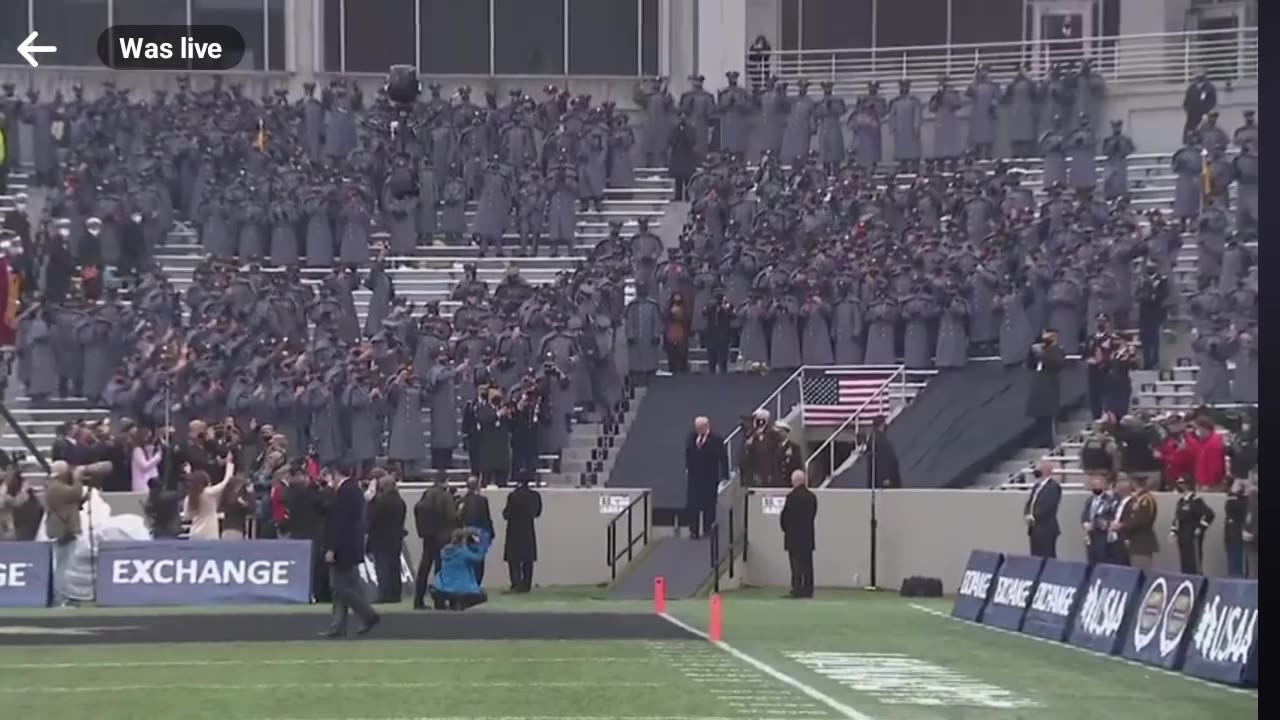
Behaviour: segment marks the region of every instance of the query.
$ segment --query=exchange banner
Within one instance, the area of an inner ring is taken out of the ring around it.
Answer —
[[[298,540],[234,541],[134,541],[101,543],[97,561],[96,591],[98,604],[120,606],[294,603],[310,603],[311,569],[311,542]]]
[[[1021,630],[1029,603],[1044,565],[1044,558],[1006,555],[995,579],[995,585],[988,603],[982,615],[981,623],[1013,631]]]
[[[8,608],[23,607],[44,607],[48,606],[52,568],[51,544],[47,542],[7,542],[0,542],[0,607]]]
[[[1069,640],[1071,644],[1107,654],[1114,654],[1119,652],[1131,611],[1137,600],[1142,578],[1141,570],[1129,567],[1100,564],[1094,567],[1084,598],[1079,604],[1079,608],[1072,620]]]
[[[993,580],[999,572],[1004,558],[1003,554],[980,550],[972,550],[958,590],[951,614],[956,617],[981,623],[984,609],[989,601],[994,585]]]
[[[1050,559],[1045,562],[1021,628],[1024,633],[1061,642],[1066,640],[1070,629],[1070,621],[1077,609],[1089,577],[1089,565],[1081,562],[1069,562]]]
[[[1206,580],[1203,576],[1171,573],[1153,573],[1145,582],[1139,602],[1134,611],[1130,629],[1124,633],[1123,657],[1168,669],[1177,669],[1181,666],[1198,606],[1202,598]]]
[[[1203,604],[1187,647],[1183,671],[1197,677],[1237,685],[1256,684],[1256,672],[1258,648],[1258,615],[1259,609],[1258,584],[1256,580],[1210,579],[1204,594]]]

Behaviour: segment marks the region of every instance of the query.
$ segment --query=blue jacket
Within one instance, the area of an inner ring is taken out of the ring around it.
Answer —
[[[340,486],[335,495],[334,501],[325,520],[325,536],[324,549],[333,551],[334,557],[333,565],[339,569],[351,569],[362,563],[364,559],[365,526],[364,522],[365,502],[364,494],[358,482],[353,479],[348,479]]]
[[[482,591],[476,579],[476,566],[483,563],[493,537],[486,531],[478,531],[479,543],[449,544],[441,550],[441,564],[431,587],[438,592],[453,595],[475,595]],[[477,531],[477,528],[466,528],[470,531]]]

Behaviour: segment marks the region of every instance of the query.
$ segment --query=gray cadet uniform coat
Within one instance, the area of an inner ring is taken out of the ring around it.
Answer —
[[[784,133],[787,127],[790,104],[790,99],[786,96],[786,83],[777,83],[760,94],[759,101],[762,113],[760,147],[760,154],[762,158],[766,152],[781,160]]]
[[[806,302],[801,308],[801,315],[803,326],[801,341],[802,359],[804,365],[830,365],[835,362],[830,324],[832,309],[824,300]]]
[[[780,161],[784,164],[791,164],[798,158],[808,157],[813,131],[813,118],[816,106],[814,99],[804,90],[790,102],[789,112],[783,136]]]
[[[722,151],[745,156],[748,148],[748,129],[749,119],[754,109],[751,97],[745,89],[735,84],[722,89],[719,93],[718,104],[720,115],[720,146]]]
[[[1038,88],[1035,82],[1020,72],[1005,89],[1002,100],[1006,108],[1005,116],[1010,142],[1035,143],[1038,136],[1036,130],[1036,110],[1038,99]]]
[[[767,309],[759,300],[752,300],[740,306],[736,312],[741,329],[739,346],[741,360],[746,363],[758,363],[766,366],[769,360],[768,341],[766,334]]]
[[[940,368],[950,368],[963,367],[967,362],[969,339],[966,325],[969,314],[969,306],[962,297],[953,296],[942,309],[936,348],[936,365]]]
[[[962,130],[962,122],[959,113],[965,103],[959,92],[951,88],[940,90],[930,99],[929,110],[935,114],[933,150],[932,158],[958,158],[964,153],[964,144]]]
[[[889,104],[889,127],[894,139],[894,158],[898,161],[913,161],[921,159],[923,152],[921,130],[924,109],[921,101],[912,94],[896,96]]]
[[[818,127],[818,144],[820,160],[824,163],[842,163],[845,157],[845,146],[843,130],[843,119],[847,109],[844,101],[840,98],[830,95],[825,95],[819,100],[814,114]]]
[[[1113,200],[1129,193],[1128,158],[1136,149],[1132,140],[1126,135],[1122,133],[1114,133],[1103,140],[1102,147],[1103,154],[1106,158],[1104,171],[1103,188],[1105,199]]]
[[[1063,132],[1055,128],[1050,128],[1041,135],[1039,143],[1040,150],[1044,158],[1043,169],[1043,186],[1047,188],[1059,183],[1065,184],[1067,180],[1067,165],[1066,150],[1067,140]]]
[[[425,428],[422,409],[425,391],[416,380],[408,383],[393,383],[390,387],[388,393],[391,405],[389,442],[387,454],[389,459],[399,461],[420,461],[426,458]]]
[[[1196,217],[1200,211],[1202,196],[1202,173],[1204,160],[1199,147],[1184,147],[1176,152],[1172,159],[1172,167],[1177,176],[1173,209],[1173,216],[1180,219],[1191,219]]]
[[[627,307],[625,314],[629,364],[630,371],[634,373],[652,373],[657,371],[659,362],[659,349],[661,342],[663,328],[661,307],[651,298],[644,295],[632,301]]]
[[[854,365],[862,363],[864,355],[863,338],[865,331],[863,319],[862,303],[851,291],[848,296],[836,304],[833,312],[834,360],[837,365]]]
[[[429,395],[430,411],[430,446],[434,449],[452,449],[457,446],[459,433],[457,407],[456,369],[436,365],[427,372],[424,390]]]
[[[770,369],[791,370],[801,367],[802,361],[799,333],[797,326],[799,309],[794,299],[787,297],[776,301],[770,306],[769,315],[772,324],[770,332]]]
[[[874,299],[869,305],[866,316],[868,327],[865,364],[895,364],[896,357],[895,346],[895,332],[899,316],[898,304],[889,298]]]
[[[1091,127],[1078,127],[1070,136],[1068,144],[1070,151],[1069,183],[1071,187],[1078,190],[1093,189],[1097,182],[1097,143],[1096,136]]]
[[[974,80],[967,90],[967,95],[972,101],[968,139],[970,147],[980,144],[991,144],[995,142],[997,119],[997,107],[1000,97],[999,85],[990,79]]]

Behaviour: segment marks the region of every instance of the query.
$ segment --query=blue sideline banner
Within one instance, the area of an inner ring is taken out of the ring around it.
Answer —
[[[97,563],[97,602],[102,605],[127,606],[281,603],[310,603],[311,569],[311,542],[298,540],[234,541],[178,541],[102,542]]]
[[[995,579],[995,586],[983,614],[981,623],[1013,631],[1021,630],[1028,606],[1044,564],[1044,558],[1021,556],[1006,556]]]
[[[994,579],[1000,570],[1004,558],[1003,554],[980,550],[972,550],[953,605],[952,616],[977,622],[982,620],[983,611],[990,597],[995,584]]]
[[[1183,671],[1197,677],[1237,685],[1245,685],[1254,682],[1258,647],[1258,584],[1256,580],[1209,579],[1204,595],[1203,604],[1187,647]]]
[[[1123,657],[1168,669],[1180,668],[1206,582],[1203,576],[1172,573],[1154,573],[1146,579],[1139,602],[1133,613],[1131,628],[1124,634]]]
[[[1041,574],[1022,626],[1022,632],[1039,637],[1061,642],[1066,640],[1070,629],[1070,620],[1074,615],[1084,594],[1089,575],[1089,565],[1081,562],[1069,562],[1050,559],[1045,561]]]
[[[0,542],[0,607],[8,608],[25,607],[48,607],[52,567],[51,544],[46,542],[7,542]]]
[[[1116,654],[1120,649],[1131,611],[1137,600],[1142,578],[1141,570],[1129,567],[1100,564],[1094,567],[1086,592],[1072,621],[1069,639],[1071,644],[1106,654]]]

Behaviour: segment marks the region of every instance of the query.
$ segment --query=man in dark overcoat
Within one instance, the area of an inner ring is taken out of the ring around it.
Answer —
[[[712,432],[710,419],[700,416],[694,420],[694,430],[688,437],[685,449],[685,460],[687,487],[686,492],[686,513],[691,536],[697,538],[710,531],[716,515],[716,500],[720,481],[728,479],[728,460],[722,437]]]
[[[542,513],[542,499],[540,493],[530,488],[527,479],[520,479],[517,486],[508,496],[503,512],[506,528],[504,547],[504,559],[508,564],[510,579],[510,591],[514,593],[526,593],[531,591],[534,564],[537,559],[536,520]]]
[[[791,572],[791,589],[788,597],[797,599],[814,597],[814,576],[813,555],[815,548],[815,521],[818,505],[816,496],[809,490],[807,477],[803,470],[796,470],[791,477],[792,490],[787,495],[780,516],[780,523],[784,538],[784,549],[788,554]]]
[[[1065,354],[1057,341],[1057,330],[1047,328],[1038,342],[1032,345],[1027,355],[1026,366],[1031,373],[1028,390],[1027,414],[1035,423],[1032,440],[1040,447],[1051,448],[1056,444],[1055,420],[1059,410],[1060,394],[1060,374],[1066,362]]]

